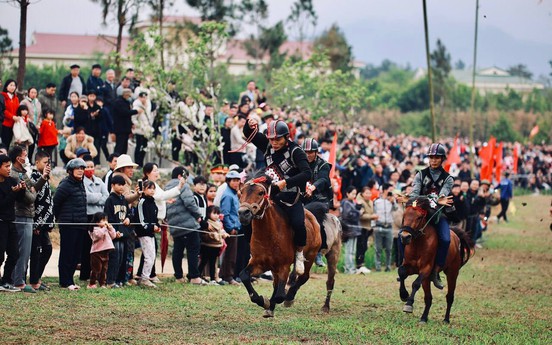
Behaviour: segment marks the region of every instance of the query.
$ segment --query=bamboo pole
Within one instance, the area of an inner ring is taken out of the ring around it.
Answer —
[[[472,76],[472,85],[471,96],[470,115],[469,119],[470,123],[469,125],[470,145],[470,154],[469,152],[470,160],[470,168],[473,172],[474,166],[474,133],[473,129],[474,123],[475,101],[476,91],[475,87],[476,67],[477,48],[478,28],[478,18],[479,0],[476,0],[475,26],[474,41],[473,65]]]
[[[423,0],[424,27],[425,35],[426,58],[427,62],[428,74],[429,92],[430,104],[430,110],[432,125],[432,141],[435,142],[436,140],[436,128],[434,108],[433,89],[431,67],[430,53],[429,46],[429,39],[428,28],[427,15],[426,0]]]

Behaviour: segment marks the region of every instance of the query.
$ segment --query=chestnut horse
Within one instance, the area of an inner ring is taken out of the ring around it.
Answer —
[[[400,238],[405,247],[402,265],[399,269],[400,290],[400,298],[405,304],[403,311],[412,314],[415,295],[421,286],[424,291],[425,308],[419,322],[427,322],[430,308],[432,303],[431,284],[430,276],[433,270],[438,244],[438,239],[436,231],[432,223],[432,218],[439,216],[430,206],[430,201],[428,197],[423,196],[411,199],[407,202],[403,217]],[[444,322],[450,323],[450,312],[453,302],[457,279],[460,269],[474,253],[474,245],[467,233],[459,229],[451,229],[451,240],[445,265],[443,270],[447,278],[448,291],[446,297],[447,305]],[[412,293],[409,295],[404,282],[407,277],[414,274],[419,274],[412,285]]]
[[[241,223],[246,225],[252,223],[252,232],[250,244],[251,250],[251,257],[245,269],[240,273],[240,277],[249,294],[251,301],[265,309],[264,317],[273,317],[275,306],[285,301],[287,306],[292,306],[297,290],[310,278],[310,271],[321,244],[321,238],[319,222],[313,213],[305,208],[305,217],[307,236],[307,243],[303,250],[306,259],[304,275],[296,277],[294,273],[290,274],[290,266],[295,262],[295,249],[292,230],[287,217],[281,208],[272,202],[270,198],[272,189],[271,179],[264,174],[245,183],[241,190],[239,214]],[[329,271],[327,285],[328,292],[323,310],[328,311],[341,244],[339,234],[340,228],[338,220],[333,223],[330,218],[326,226],[338,235],[329,235],[334,241],[328,244],[329,249],[326,255],[328,262]],[[251,277],[269,270],[273,273],[273,293],[270,299],[258,294],[253,287],[251,281]],[[313,205],[313,212],[319,215],[323,208]],[[290,285],[286,292],[286,283],[289,279]],[[326,214],[322,214],[322,220]]]

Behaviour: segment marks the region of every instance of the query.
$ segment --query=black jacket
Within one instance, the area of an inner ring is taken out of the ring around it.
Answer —
[[[60,86],[59,91],[58,97],[59,101],[67,101],[67,100],[69,96],[69,90],[72,82],[72,78],[71,74],[69,74],[63,78]],[[82,94],[87,95],[86,84],[83,78],[79,75],[79,79],[80,79],[82,84],[83,90]]]
[[[121,233],[123,236],[114,240],[114,241],[124,239],[126,240],[126,237],[130,236],[132,229],[119,223],[122,223],[128,217],[130,221],[130,209],[124,195],[119,195],[114,192],[111,192],[105,203],[104,208],[104,212],[107,216],[109,223],[113,224],[114,228]]]
[[[155,225],[159,226],[157,217],[158,209],[153,198],[153,197],[144,196],[139,202],[137,207],[138,221],[141,225],[137,225],[135,228],[136,235],[139,237],[146,237],[144,236],[154,237],[154,227]]]
[[[106,82],[105,80],[103,89],[104,105],[110,108],[112,107],[117,97],[116,93],[116,89],[117,87],[115,83],[113,83],[113,87],[107,80]]]
[[[15,201],[17,200],[21,201],[25,196],[25,190],[23,189],[18,192],[13,192],[11,188],[17,185],[16,180],[10,177],[7,177],[4,182],[0,182],[0,221],[6,222],[15,220]]]
[[[116,99],[116,100],[113,106],[113,112],[112,116],[113,120],[114,132],[116,134],[127,134],[131,133],[132,125],[132,120],[131,122],[132,115],[138,114],[137,110],[132,109],[132,105],[121,96]]]
[[[34,228],[38,229],[42,232],[47,232],[51,231],[54,227],[53,223],[54,221],[53,206],[53,201],[52,194],[49,183],[47,181],[37,193],[35,201],[35,213],[34,220],[35,224]],[[30,178],[35,184],[42,178],[42,174],[38,170],[33,170]]]
[[[87,91],[95,91],[97,96],[98,95],[103,95],[104,82],[101,78],[90,75],[88,79],[87,80],[86,87]]]
[[[60,182],[53,199],[54,204],[53,207],[53,212],[58,222],[65,223],[87,223],[87,212],[86,191],[82,180],[76,180],[72,175],[66,177]]]

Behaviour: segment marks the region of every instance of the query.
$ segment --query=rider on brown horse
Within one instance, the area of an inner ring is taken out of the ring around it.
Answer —
[[[454,182],[453,178],[445,171],[442,165],[446,158],[446,151],[444,145],[436,143],[431,145],[428,152],[429,160],[429,166],[416,174],[413,184],[413,191],[407,196],[410,198],[434,194],[439,197],[439,204],[445,206],[452,206],[452,200],[449,196]],[[435,227],[438,235],[438,245],[434,268],[432,274],[432,280],[435,286],[439,289],[443,289],[444,287],[441,281],[439,274],[445,264],[450,243],[450,228],[448,222],[443,213],[438,217],[438,222]],[[401,257],[404,257],[404,245],[400,242]]]
[[[305,191],[306,185],[312,176],[305,152],[295,143],[289,139],[290,133],[287,124],[280,120],[271,122],[267,128],[266,135],[258,132],[258,124],[256,120],[250,118],[243,130],[245,137],[259,149],[265,153],[266,173],[272,180],[278,191],[272,198],[284,211],[288,215],[291,226],[294,232],[294,241],[296,249],[295,262],[295,270],[298,275],[302,275],[305,269],[304,264],[305,258],[303,254],[303,248],[306,244],[305,212],[302,203],[299,199],[300,193]]]
[[[322,203],[326,206],[325,213],[329,211],[330,206],[333,201],[333,193],[331,185],[330,176],[331,164],[326,161],[322,158],[318,156],[318,150],[319,146],[317,141],[312,138],[306,138],[300,147],[305,151],[312,173],[312,177],[307,186],[306,191],[302,199],[305,205],[312,202],[318,202]],[[321,251],[328,248],[326,241],[326,235],[324,227],[324,222],[320,222],[320,228],[322,240]],[[315,261],[316,265],[320,267],[326,266],[322,260],[322,252],[319,252]]]

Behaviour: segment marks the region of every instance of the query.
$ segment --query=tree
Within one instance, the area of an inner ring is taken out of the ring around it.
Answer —
[[[120,77],[121,69],[121,55],[123,31],[127,25],[132,29],[138,17],[138,9],[142,0],[92,0],[93,2],[102,4],[102,16],[104,25],[106,25],[108,17],[113,16],[115,19],[118,28],[117,33],[117,37],[115,45],[115,67],[116,75]]]
[[[435,86],[435,97],[440,99],[441,111],[442,113],[446,105],[446,97],[448,92],[450,88],[448,81],[448,77],[451,70],[451,56],[448,52],[446,48],[440,39],[438,39],[436,48],[431,54],[431,67],[434,78]]]
[[[520,135],[512,127],[511,121],[508,119],[504,113],[501,113],[496,123],[492,126],[490,130],[490,134],[496,138],[497,142],[501,141],[510,142],[520,141]]]
[[[4,0],[3,2],[10,3],[20,9],[19,41],[18,62],[17,78],[17,82],[19,90],[23,90],[24,86],[24,82],[26,63],[26,43],[27,21],[27,17],[28,7],[32,4],[31,0]]]
[[[513,76],[517,76],[521,78],[531,79],[533,75],[533,73],[529,71],[526,65],[522,64],[519,64],[512,66],[507,69],[508,73],[509,73]]]
[[[152,17],[152,21],[156,21],[159,29],[159,35],[163,37],[163,33],[164,13],[165,9],[170,9],[174,4],[174,0],[148,0],[148,4],[151,8],[153,12]],[[163,40],[160,45],[160,63],[162,68],[166,67],[165,66],[165,57],[164,59],[165,51],[165,44]]]
[[[8,32],[7,30],[1,27],[0,28],[0,79],[4,73],[4,60],[6,53],[12,51],[12,41],[9,37]]]
[[[268,18],[268,3],[264,0],[243,0],[239,6],[238,10],[242,15],[240,19],[250,24],[254,28],[255,32],[250,34],[244,43],[244,47],[248,55],[252,57],[254,61],[251,67],[255,72],[260,64],[260,60],[263,55],[260,45],[260,38],[263,26],[261,25]]]
[[[311,28],[313,31],[317,24],[318,18],[313,5],[312,0],[297,0],[292,5],[290,14],[286,20],[288,27],[294,34],[294,38],[301,43],[300,48],[300,57],[303,58],[303,44]]]
[[[284,22],[280,21],[272,27],[267,28],[263,27],[259,39],[260,50],[262,55],[268,54],[269,58],[269,62],[264,67],[264,71],[266,76],[266,80],[270,81],[271,71],[280,67],[284,63],[286,53],[280,53],[279,49],[287,39],[284,28]]]
[[[337,24],[333,24],[329,30],[323,32],[314,42],[314,47],[317,52],[322,52],[328,55],[331,63],[331,70],[340,70],[344,72],[351,70],[352,56],[352,49]]]
[[[237,32],[237,26],[229,20],[234,18],[236,7],[233,2],[229,3],[223,0],[186,0],[186,2],[189,6],[198,10],[203,21],[209,21],[226,22],[228,30],[230,36],[234,36]]]
[[[455,69],[458,70],[464,70],[465,66],[465,64],[461,59],[459,60],[455,63]]]

